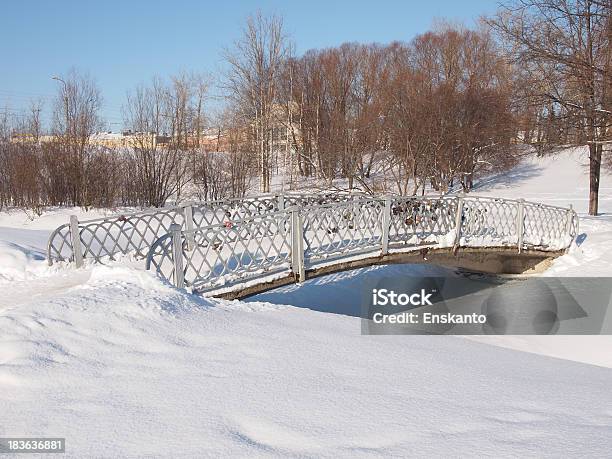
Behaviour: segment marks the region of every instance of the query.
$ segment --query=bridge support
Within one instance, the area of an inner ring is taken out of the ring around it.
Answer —
[[[515,247],[491,248],[484,247],[478,248],[461,248],[457,251],[451,248],[429,248],[425,259],[421,251],[397,252],[384,255],[375,255],[371,257],[308,269],[303,274],[305,279],[310,279],[334,273],[375,265],[402,264],[421,264],[425,263],[453,269],[461,268],[470,271],[488,274],[508,275],[525,274],[533,274],[541,272],[548,268],[553,259],[564,254],[563,250],[555,252],[529,249],[525,249],[519,254]],[[240,289],[215,295],[215,297],[227,299],[240,299],[296,282],[297,277],[293,274],[285,277]]]
[[[517,222],[516,227],[518,252],[521,253],[523,249],[524,222],[524,202],[523,198],[518,200]]]
[[[174,285],[178,288],[185,288],[184,277],[183,258],[181,226],[177,224],[172,224],[169,229],[171,234],[172,242],[172,254],[174,265]]]
[[[186,235],[185,235],[187,247],[189,251],[193,250],[195,246],[195,242],[193,230],[194,230],[193,209],[193,203],[189,202],[184,205],[183,209],[183,213],[185,224]]]
[[[385,204],[383,213],[382,224],[382,240],[381,255],[384,255],[388,253],[389,236],[391,220],[391,212],[392,198],[389,196],[385,196]]]
[[[464,199],[462,195],[458,198],[455,219],[455,237],[453,249],[456,253],[460,245],[461,234],[461,230],[463,218],[463,213]]]

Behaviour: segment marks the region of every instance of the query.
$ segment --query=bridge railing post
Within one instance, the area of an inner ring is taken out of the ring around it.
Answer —
[[[185,288],[184,279],[183,256],[182,245],[181,226],[177,224],[172,224],[169,229],[170,229],[172,245],[172,252],[174,268],[174,285],[178,288]]]
[[[281,193],[277,195],[277,204],[278,212],[284,212],[285,208],[285,200],[284,195],[285,194]],[[284,236],[285,234],[285,223],[284,225],[285,220],[283,216],[283,215],[280,216],[278,220],[278,227],[280,234]]]
[[[386,255],[388,252],[389,240],[391,217],[391,208],[392,200],[390,196],[385,196],[382,220],[381,255]]]
[[[516,223],[517,241],[518,253],[522,252],[523,245],[524,229],[524,199],[518,199],[517,219]]]
[[[303,238],[303,219],[298,206],[296,206],[291,208],[290,214],[291,224],[291,268],[297,282],[303,282],[305,278],[304,251]]]
[[[193,250],[195,247],[195,237],[193,232],[194,228],[193,211],[193,205],[192,201],[187,203],[183,204],[183,213],[185,224],[187,250]]]
[[[70,215],[70,234],[74,261],[77,268],[82,267],[84,263],[83,260],[83,255],[80,234],[78,218],[74,215]]]
[[[571,244],[572,237],[572,233],[571,235],[573,221],[574,213],[572,204],[570,204],[568,209],[567,212],[565,229],[568,236]]]
[[[461,196],[457,198],[457,205],[455,219],[455,238],[453,246],[453,250],[457,250],[460,245],[461,234],[462,226],[463,215],[464,205],[464,198],[465,197]]]
[[[285,202],[284,195],[283,193],[279,193],[277,196],[277,203],[278,211],[283,211],[285,208]]]

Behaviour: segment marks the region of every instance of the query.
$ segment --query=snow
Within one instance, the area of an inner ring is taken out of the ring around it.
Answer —
[[[478,184],[474,194],[487,196],[491,195],[515,199],[519,197],[532,201],[557,206],[573,206],[580,216],[580,234],[576,245],[572,246],[570,253],[555,260],[552,267],[543,275],[554,276],[584,276],[599,277],[612,276],[612,177],[609,172],[602,170],[599,203],[600,215],[596,217],[588,216],[588,149],[584,147],[567,149],[558,154],[541,157],[531,156],[509,172],[491,177]]]
[[[520,198],[551,205],[566,207],[571,204],[578,213],[586,214],[588,210],[588,149],[584,147],[577,147],[564,150],[560,153],[541,157],[530,156],[510,171],[489,177],[478,184],[474,194],[491,195],[513,199]],[[600,185],[600,210],[605,213],[612,212],[612,178],[609,173],[602,169],[602,179]]]
[[[502,349],[454,337],[367,337],[359,335],[359,321],[350,317],[262,303],[227,302],[199,299],[160,284],[154,277],[122,268],[94,267],[89,281],[62,294],[3,311],[0,321],[4,333],[0,336],[1,436],[28,435],[66,435],[68,457],[128,457],[153,455],[163,457],[243,457],[308,456],[342,457],[459,455],[530,456],[605,455],[612,445],[608,432],[612,425],[612,395],[608,389],[612,370]]]
[[[53,207],[45,210],[39,215],[30,211],[26,211],[15,209],[0,212],[0,227],[31,231],[36,230],[42,231],[41,235],[45,245],[50,232],[54,229],[61,225],[69,222],[70,215],[75,215],[81,221],[99,218],[103,218],[110,215],[116,215],[119,213],[127,213],[136,211],[138,209],[130,208],[104,209],[94,209],[86,210],[76,207],[61,208],[59,207]]]
[[[30,277],[30,275],[39,270],[41,264],[35,262],[44,260],[44,256],[38,255],[34,252],[14,243],[4,241],[0,241],[0,279],[15,280],[24,280]]]
[[[249,302],[205,299],[177,290],[142,269],[116,263],[77,270],[62,263],[49,268],[43,258],[48,233],[75,212],[81,219],[101,217],[102,212],[83,213],[75,209],[54,209],[33,220],[17,210],[0,215],[0,436],[66,436],[67,457],[262,457],[295,456],[349,457],[394,456],[483,456],[512,457],[607,456],[612,446],[612,373],[611,336],[565,336],[541,337],[361,336],[360,320],[336,306],[357,295],[364,276],[445,272],[440,268],[425,265],[374,267],[328,276],[260,295]],[[555,157],[527,160],[510,173],[485,180],[475,193],[525,199],[559,205],[573,204],[580,214],[586,212],[585,150],[569,150]],[[581,218],[579,245],[555,261],[546,275],[612,276],[612,182],[608,175],[602,178],[602,217]]]

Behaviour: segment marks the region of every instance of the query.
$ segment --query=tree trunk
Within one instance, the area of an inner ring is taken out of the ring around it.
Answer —
[[[601,164],[602,146],[601,144],[591,143],[589,146],[590,153],[589,158],[589,178],[590,182],[589,205],[589,215],[598,215],[598,196],[599,192],[600,170]]]

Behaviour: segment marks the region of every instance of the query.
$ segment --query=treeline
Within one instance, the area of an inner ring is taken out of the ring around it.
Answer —
[[[226,56],[230,69],[226,84],[234,113],[250,126],[247,140],[257,160],[261,192],[269,191],[275,170],[289,176],[289,187],[296,187],[301,177],[315,177],[331,187],[335,179],[345,179],[349,188],[357,187],[370,191],[390,191],[408,194],[424,193],[428,188],[445,193],[455,184],[460,184],[466,192],[472,189],[475,175],[513,165],[519,115],[513,104],[513,86],[512,71],[498,43],[486,29],[467,30],[448,27],[419,36],[409,43],[393,43],[387,46],[350,43],[334,48],[309,51],[300,57],[292,57],[280,18],[266,18],[258,15],[249,19],[242,38]]]
[[[469,192],[477,175],[508,167],[515,161],[519,142],[533,146],[542,154],[564,145],[590,145],[590,213],[596,214],[602,154],[612,146],[612,0],[511,0],[475,31],[447,26],[414,38],[410,43],[395,43],[388,46],[346,44],[337,48],[309,51],[303,56],[293,56],[280,18],[257,15],[249,19],[242,36],[226,56],[230,69],[225,85],[235,111],[250,127],[250,148],[257,160],[261,191],[268,191],[279,162],[289,169],[290,185],[295,177],[315,175],[329,184],[337,177],[367,189],[389,189],[388,177],[393,177],[393,190],[405,194],[424,192],[427,186],[442,193],[458,182]],[[279,135],[286,137],[284,153],[279,147]]]
[[[156,207],[163,206],[168,200],[179,201],[184,197],[185,185],[192,184],[191,189],[199,200],[211,200],[234,196],[244,196],[248,190],[251,178],[250,156],[237,150],[217,154],[200,152],[197,148],[157,147],[114,149],[97,146],[88,146],[78,161],[72,152],[59,142],[53,142],[36,144],[4,142],[0,140],[0,210],[6,207],[16,207],[30,209],[40,214],[47,206],[79,206],[85,208],[113,208],[119,206]]]
[[[35,109],[20,123],[8,116],[0,117],[0,208],[13,206],[30,208],[39,211],[48,206],[114,207],[118,206],[161,207],[170,199],[181,200],[187,185],[203,200],[244,195],[248,189],[251,172],[251,156],[240,142],[240,137],[230,136],[228,151],[217,153],[206,152],[199,143],[204,126],[203,103],[208,86],[207,78],[196,75],[181,75],[168,80],[154,79],[149,85],[138,87],[128,95],[124,109],[126,129],[132,132],[129,144],[121,147],[105,147],[92,140],[103,124],[98,114],[102,98],[92,78],[72,71],[67,77],[59,79],[61,86],[53,110],[53,135],[43,142],[37,119],[41,110]]]
[[[201,75],[180,75],[164,80],[158,79],[129,93],[124,108],[124,129],[136,133],[128,146],[110,149],[95,145],[91,138],[100,128],[101,96],[92,78],[74,73],[57,79],[59,91],[53,107],[53,142],[11,142],[11,132],[27,132],[36,140],[40,135],[40,107],[32,106],[31,115],[17,125],[0,117],[0,206],[78,205],[108,207],[118,205],[157,206],[195,192],[201,200],[244,195],[258,179],[260,192],[268,192],[277,181],[286,189],[296,189],[307,181],[322,187],[340,186],[375,192],[395,192],[407,195],[433,191],[444,194],[454,187],[469,192],[479,176],[511,167],[526,143],[542,154],[563,145],[590,145],[590,212],[596,213],[602,155],[612,144],[612,37],[611,0],[513,0],[474,30],[443,25],[408,42],[385,45],[349,43],[296,56],[279,17],[250,16],[240,39],[225,54],[228,70],[220,83],[226,97],[225,111],[213,121],[205,109],[211,79]],[[219,126],[224,138],[222,152],[212,152],[200,141],[210,126]]]
[[[304,57],[291,61],[284,74],[289,76],[289,95],[281,94],[281,99],[289,98],[298,114],[296,124],[301,134],[301,141],[294,135],[294,149],[298,151],[298,167],[301,175],[316,173],[330,181],[338,176],[347,178],[350,188],[355,182],[362,187],[375,186],[377,182],[370,180],[374,167],[382,164],[381,187],[394,189],[403,194],[423,193],[427,186],[438,192],[447,192],[454,182],[459,182],[465,191],[472,189],[474,176],[480,172],[509,166],[513,163],[512,143],[518,132],[512,107],[512,83],[507,66],[493,39],[486,32],[451,29],[422,35],[409,44],[395,43],[388,46],[345,44],[338,48],[309,52]]]

